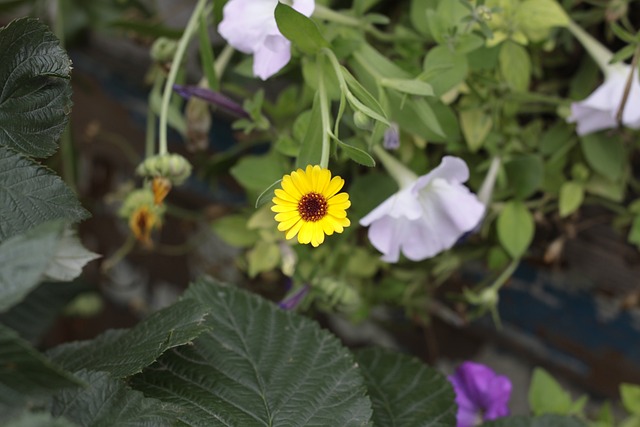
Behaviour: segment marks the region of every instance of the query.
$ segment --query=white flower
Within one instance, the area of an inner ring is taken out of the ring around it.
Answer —
[[[465,162],[460,158],[448,156],[444,157],[440,165],[429,173],[409,181],[407,170],[401,164],[378,151],[379,156],[391,174],[396,178],[400,176],[401,189],[360,220],[360,225],[369,226],[368,236],[373,246],[383,253],[383,260],[389,262],[398,262],[401,252],[410,260],[417,261],[432,257],[439,253],[452,247],[463,234],[473,229],[481,221],[486,208],[471,191],[462,184],[469,178],[469,171]],[[398,168],[405,169],[398,173]]]
[[[577,123],[576,131],[580,136],[604,129],[614,128],[618,127],[617,114],[621,104],[627,80],[631,70],[631,66],[624,66],[611,72],[605,79],[604,83],[595,90],[589,97],[582,101],[571,103],[571,115],[567,121]],[[637,70],[634,74],[629,96],[622,115],[622,125],[634,129],[640,128],[640,86]]]
[[[288,63],[291,57],[290,42],[280,32],[277,26],[274,13],[279,0],[229,0],[223,10],[223,19],[220,23],[218,29],[221,36],[234,48],[248,54],[253,54],[253,74],[265,80],[276,73]],[[292,5],[293,9],[308,17],[312,14],[315,7],[315,0],[293,0]]]
[[[603,71],[605,78],[603,84],[596,89],[589,97],[582,101],[571,103],[571,116],[566,120],[577,123],[576,131],[580,136],[604,129],[618,127],[617,115],[621,106],[627,81],[632,70],[630,66],[622,63],[610,64],[613,54],[594,38],[575,23],[570,22],[568,28],[572,33],[582,44]],[[622,120],[622,125],[635,129],[640,128],[640,85],[637,70],[633,74],[629,95],[623,111]]]

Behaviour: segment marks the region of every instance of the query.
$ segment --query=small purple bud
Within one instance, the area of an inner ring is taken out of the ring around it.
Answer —
[[[391,123],[391,126],[387,128],[384,134],[383,147],[388,150],[397,150],[400,146],[400,138],[398,125],[395,123]]]
[[[176,93],[186,99],[188,99],[193,96],[208,102],[214,105],[218,106],[239,117],[247,118],[251,117],[249,115],[241,106],[231,99],[219,93],[206,88],[190,85],[183,86],[183,85],[174,84],[173,88]]]
[[[310,287],[307,283],[293,293],[288,296],[279,303],[279,307],[285,310],[291,310],[295,309],[298,305],[304,298],[308,292]]]

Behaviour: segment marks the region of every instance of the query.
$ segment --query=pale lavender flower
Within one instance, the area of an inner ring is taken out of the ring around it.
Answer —
[[[418,261],[432,257],[439,253],[452,247],[464,233],[472,230],[481,221],[486,208],[471,191],[462,184],[469,178],[469,171],[465,162],[458,157],[445,156],[439,166],[424,176],[417,177],[399,162],[381,150],[377,150],[379,158],[401,185],[401,189],[360,220],[360,225],[369,226],[368,237],[374,247],[383,253],[382,260],[392,263],[399,261],[401,251],[409,260]]]
[[[457,427],[471,427],[479,425],[484,421],[491,420],[509,415],[508,403],[511,395],[512,385],[508,377],[496,374],[493,370],[486,366],[475,362],[468,361],[461,364],[453,375],[448,378],[454,389],[456,396],[456,402],[458,406],[457,419]]]
[[[588,97],[583,101],[571,103],[571,116],[567,119],[571,123],[575,122],[577,126],[576,130],[579,135],[583,135],[605,129],[618,127],[617,115],[622,103],[625,87],[632,70],[631,66],[623,63],[610,64],[613,54],[594,38],[575,23],[570,22],[568,28],[572,33],[582,44],[602,70],[605,78],[603,83]],[[622,116],[622,124],[627,127],[635,129],[640,129],[640,84],[637,70],[635,70],[632,77],[630,92]]]
[[[391,123],[391,125],[385,130],[383,140],[383,147],[388,150],[397,150],[400,146],[400,137],[399,128],[397,123]]]
[[[223,19],[220,23],[218,29],[219,33],[231,46],[244,53],[253,55],[253,74],[263,80],[266,80],[285,66],[291,58],[290,43],[280,32],[277,26],[274,13],[279,0],[229,0],[223,10]],[[312,14],[315,7],[315,0],[293,0],[292,5],[293,9],[308,17]]]

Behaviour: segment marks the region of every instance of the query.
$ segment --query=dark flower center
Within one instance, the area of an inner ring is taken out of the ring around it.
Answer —
[[[309,193],[302,196],[298,204],[298,211],[303,220],[309,222],[315,222],[321,220],[327,213],[328,206],[325,197],[317,193]]]

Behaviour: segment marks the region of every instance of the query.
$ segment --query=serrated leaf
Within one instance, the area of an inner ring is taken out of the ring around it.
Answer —
[[[282,310],[258,296],[233,287],[203,280],[191,285],[184,298],[194,298],[209,307],[210,315],[206,320],[213,330],[199,337],[192,346],[182,346],[166,354],[154,365],[132,379],[132,386],[150,396],[181,407],[186,410],[179,420],[186,425],[229,426],[277,425],[300,426],[366,426],[371,416],[371,409],[362,378],[352,357],[336,338],[312,321],[294,313]]]
[[[192,342],[199,335],[208,328],[204,323],[206,308],[194,300],[183,300],[153,314],[131,329],[127,330],[109,330],[92,340],[64,344],[54,348],[47,353],[52,360],[64,367],[75,370],[86,369],[109,372],[113,377],[125,377],[138,373],[145,367],[151,364],[168,349]]]
[[[7,240],[0,245],[0,313],[18,303],[33,289],[39,284],[52,258],[64,229],[64,224],[60,222],[50,222],[40,226],[23,235],[15,236]]]
[[[170,426],[175,424],[178,409],[153,398],[148,398],[138,391],[133,390],[126,386],[124,382],[114,379],[105,372],[94,372],[82,370],[74,374],[87,383],[88,387],[65,390],[59,393],[53,400],[51,412],[56,417],[62,416],[83,426]]]
[[[61,179],[48,169],[42,166],[18,153],[0,146],[0,242],[12,236],[25,232],[42,223],[56,219],[65,219],[71,222],[79,221],[89,216],[88,212],[82,208],[75,195],[64,183]]]
[[[19,19],[0,29],[0,146],[10,147],[32,157],[45,157],[54,153],[57,148],[57,141],[67,123],[71,104],[71,89],[69,81],[71,62],[54,35],[41,23],[34,19]]]
[[[330,46],[323,37],[314,21],[284,3],[278,2],[274,13],[278,28],[282,34],[303,52],[309,54],[317,53],[321,48]]]
[[[500,70],[508,86],[515,91],[525,91],[529,88],[532,68],[530,56],[526,49],[519,44],[510,40],[508,40],[501,45],[499,56],[499,60]]]
[[[18,336],[16,332],[0,324],[0,386],[28,397],[35,397],[46,396],[60,389],[68,387],[76,387],[85,384],[80,380],[47,358],[35,349],[27,342]],[[0,403],[15,403],[15,394],[1,392],[0,397]],[[9,396],[9,402],[4,401]]]
[[[395,353],[379,348],[371,348],[356,352],[356,358],[364,377],[374,409],[372,422],[377,426],[428,427],[446,427],[455,425],[457,408],[454,392],[450,384],[442,374],[413,358],[399,353]]]
[[[33,344],[37,344],[44,333],[50,329],[57,316],[76,295],[86,289],[86,285],[75,282],[67,283],[43,283],[29,293],[23,301],[0,315],[0,323],[18,332],[20,336]]]
[[[586,424],[574,417],[554,415],[545,415],[538,417],[530,417],[520,416],[503,418],[493,421],[486,422],[481,425],[484,427],[586,427]]]
[[[559,212],[561,217],[565,217],[576,211],[581,206],[584,199],[584,184],[574,181],[568,181],[563,183],[560,189],[559,198]]]
[[[497,229],[499,241],[512,258],[516,259],[521,257],[526,251],[533,239],[535,228],[533,217],[526,206],[520,201],[508,201],[499,215],[497,221]]]

